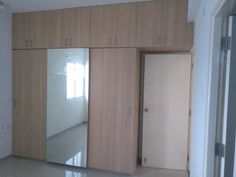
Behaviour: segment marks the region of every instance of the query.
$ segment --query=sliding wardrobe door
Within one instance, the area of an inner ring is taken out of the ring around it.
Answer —
[[[136,49],[91,49],[91,62],[90,91],[90,106],[89,117],[90,121],[89,134],[89,167],[106,170],[128,173],[133,173],[136,166],[137,143],[138,101],[138,79],[139,75],[138,70],[139,67]]]
[[[13,117],[13,154],[19,156],[38,159],[45,159],[45,145],[46,129],[45,131],[46,102],[45,98],[46,98],[46,50],[17,50],[13,52],[13,96],[14,100]]]

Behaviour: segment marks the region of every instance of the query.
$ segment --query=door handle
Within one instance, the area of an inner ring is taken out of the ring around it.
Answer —
[[[146,108],[145,107],[144,112],[149,112],[148,108]]]

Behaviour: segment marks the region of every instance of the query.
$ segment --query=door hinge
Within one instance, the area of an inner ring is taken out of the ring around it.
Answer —
[[[225,155],[225,145],[221,143],[215,143],[215,156],[222,157],[226,156]]]
[[[226,37],[222,37],[221,40],[221,50],[223,51],[227,51],[231,49],[231,37],[225,36]]]
[[[187,158],[187,162],[191,161],[190,160],[190,156],[188,154]]]

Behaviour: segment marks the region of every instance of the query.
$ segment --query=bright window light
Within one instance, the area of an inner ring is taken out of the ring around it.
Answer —
[[[78,98],[78,97],[82,97],[84,93],[84,66],[82,64],[76,63],[67,63],[67,99]]]

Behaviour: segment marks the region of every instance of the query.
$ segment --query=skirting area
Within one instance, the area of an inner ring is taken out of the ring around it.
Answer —
[[[64,131],[49,138],[48,137],[47,144],[47,158],[48,158],[50,162],[54,162],[61,163],[69,165],[78,166],[86,166],[87,158],[86,160],[87,154],[87,123],[82,123],[80,124],[75,126]]]
[[[1,160],[0,161],[0,177],[130,177],[127,175],[119,174],[93,170],[89,169],[77,168],[63,166],[45,162],[19,158],[15,157],[8,157],[8,158]],[[136,177],[188,177],[187,172],[171,170],[155,169],[142,168],[138,168],[137,173],[133,176]]]

